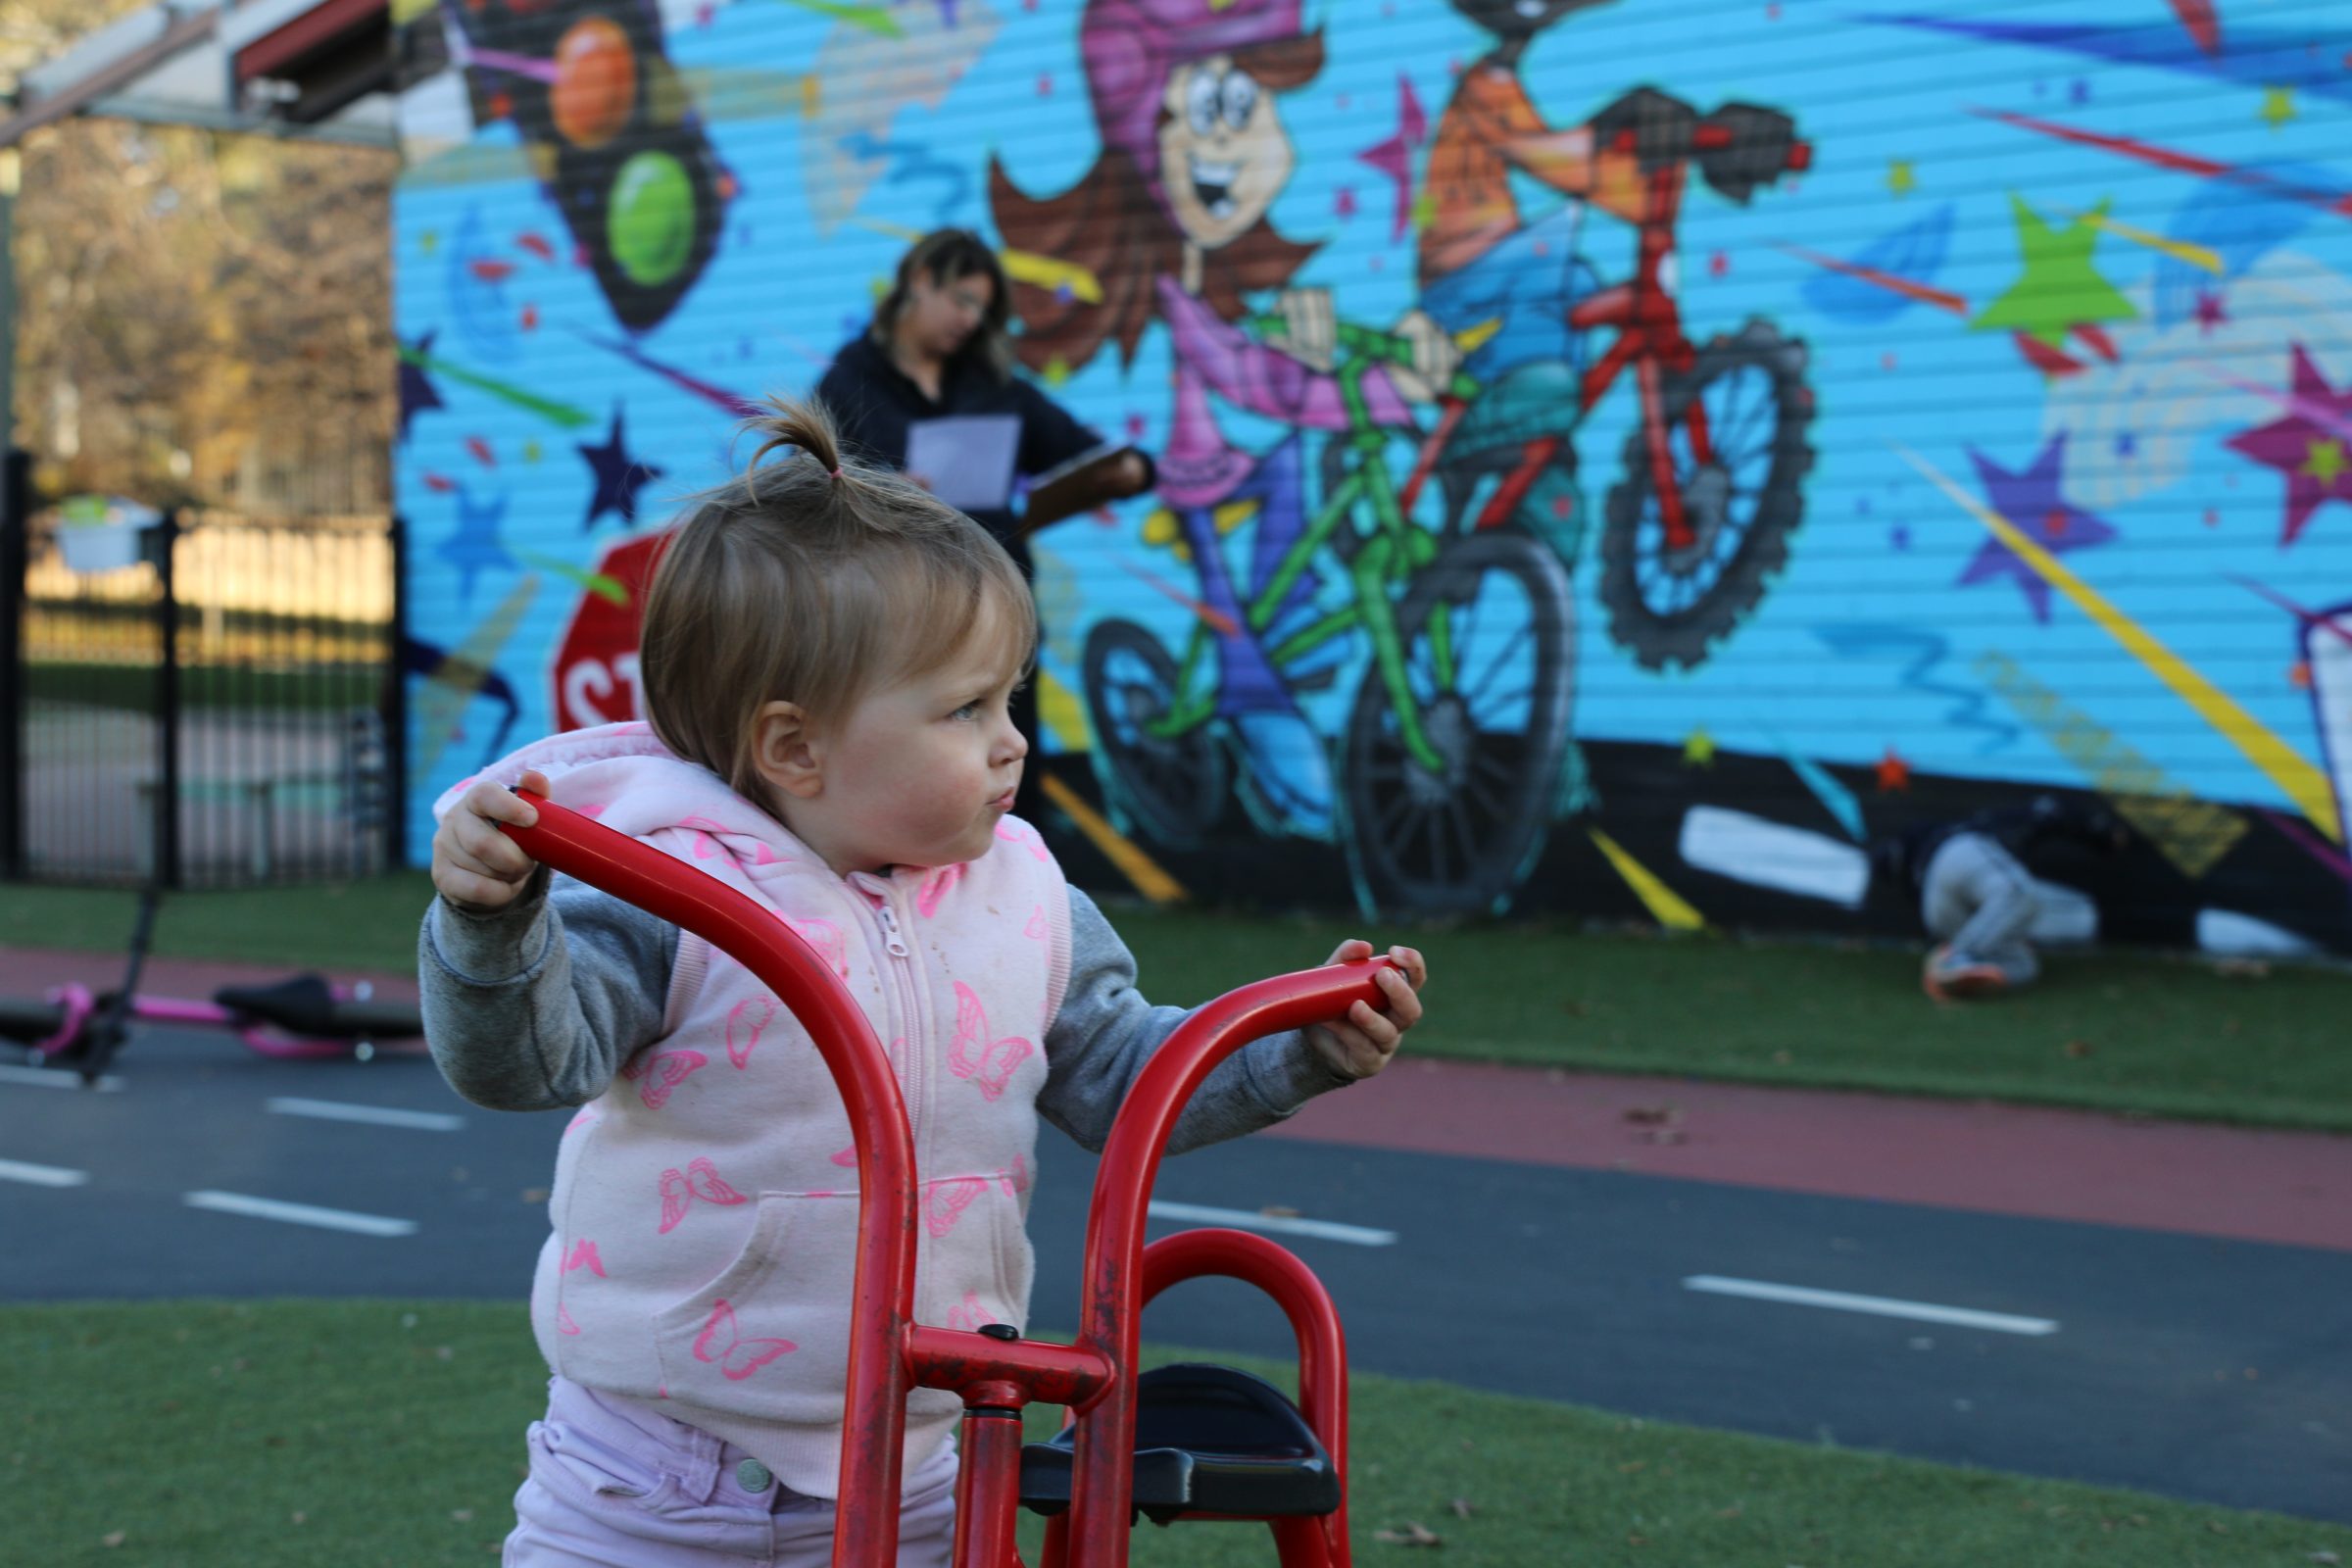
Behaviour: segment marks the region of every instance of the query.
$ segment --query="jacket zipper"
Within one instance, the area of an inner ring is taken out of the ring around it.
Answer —
[[[919,989],[914,982],[911,949],[906,941],[894,907],[888,886],[873,894],[874,909],[882,931],[904,1025],[902,1094],[919,1167],[921,1086],[927,1065],[923,1045]]]

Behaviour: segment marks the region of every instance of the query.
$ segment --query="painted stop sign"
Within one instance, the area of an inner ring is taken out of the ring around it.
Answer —
[[[553,664],[555,728],[568,730],[642,717],[638,687],[638,649],[645,589],[672,532],[665,531],[625,540],[609,550],[598,564],[559,643]]]

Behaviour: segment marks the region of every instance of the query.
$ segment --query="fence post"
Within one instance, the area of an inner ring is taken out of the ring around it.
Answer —
[[[180,529],[177,508],[166,508],[154,529],[155,564],[159,581],[158,607],[161,646],[157,676],[158,711],[161,734],[160,777],[155,821],[155,879],[157,886],[177,888],[180,884],[179,825],[181,704],[177,635],[178,609],[174,576],[175,548]]]
[[[24,665],[24,606],[29,556],[29,453],[10,447],[0,462],[0,878],[21,879],[26,870],[24,837],[27,696]]]
[[[384,748],[388,868],[408,867],[409,750],[409,684],[406,661],[408,634],[406,566],[407,533],[405,517],[396,510],[391,516],[390,532],[393,590],[392,615],[385,661],[385,685],[381,705]]]

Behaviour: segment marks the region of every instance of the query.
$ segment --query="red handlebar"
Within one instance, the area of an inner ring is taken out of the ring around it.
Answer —
[[[684,862],[530,792],[518,791],[539,812],[535,826],[503,828],[533,858],[699,935],[745,965],[808,1029],[844,1098],[855,1138],[860,1198],[834,1568],[886,1568],[895,1561],[906,1398],[917,1378],[954,1387],[984,1370],[981,1357],[1001,1355],[1010,1391],[1030,1396],[1091,1385],[1090,1362],[1109,1371],[1082,1420],[1072,1496],[1072,1563],[1122,1561],[1131,1498],[1138,1316],[1144,1299],[1143,1234],[1151,1187],[1169,1133],[1186,1102],[1220,1059],[1262,1035],[1342,1017],[1358,999],[1380,1008],[1386,999],[1371,976],[1386,958],[1330,966],[1259,981],[1204,1004],[1171,1035],[1138,1077],[1112,1128],[1098,1174],[1087,1237],[1085,1329],[1074,1348],[1001,1343],[976,1333],[915,1327],[911,1315],[917,1211],[911,1136],[898,1086],[868,1017],[830,966],[763,906]],[[961,1376],[943,1375],[952,1359]]]

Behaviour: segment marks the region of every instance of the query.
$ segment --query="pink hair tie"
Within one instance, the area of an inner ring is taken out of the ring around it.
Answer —
[[[838,466],[829,470],[829,477],[834,480],[839,480],[842,476],[842,470]]]

